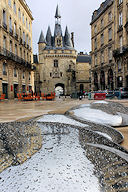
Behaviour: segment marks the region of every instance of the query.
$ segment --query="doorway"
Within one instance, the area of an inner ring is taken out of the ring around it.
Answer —
[[[8,99],[8,84],[6,83],[4,83],[2,84],[3,94],[5,94],[5,98]]]

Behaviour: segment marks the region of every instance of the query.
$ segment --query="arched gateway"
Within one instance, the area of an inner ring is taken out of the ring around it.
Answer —
[[[64,35],[63,36],[61,25],[61,17],[60,12],[58,7],[57,5],[55,16],[55,22],[54,35],[52,35],[50,27],[48,27],[46,38],[44,37],[43,32],[41,32],[38,44],[39,56],[39,63],[38,68],[39,74],[40,80],[39,78],[40,84],[40,89],[42,93],[44,93],[48,94],[54,91],[55,90],[59,90],[64,93],[62,94],[70,95],[75,89],[75,75],[76,63],[77,53],[73,46],[74,44],[74,40],[73,35],[72,33],[72,38],[68,30],[68,27],[66,27]]]
[[[56,96],[63,95],[65,94],[65,88],[64,84],[60,83],[59,83],[55,85],[55,90]]]

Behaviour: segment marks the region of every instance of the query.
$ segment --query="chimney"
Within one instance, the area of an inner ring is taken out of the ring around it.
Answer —
[[[72,32],[71,35],[71,39],[73,47],[74,47],[74,32]]]

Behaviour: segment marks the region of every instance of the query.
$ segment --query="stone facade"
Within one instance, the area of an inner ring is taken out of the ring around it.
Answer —
[[[62,32],[60,20],[61,17],[59,12],[58,5],[57,7],[55,17],[56,20],[55,25],[54,34],[52,37],[51,31],[49,26],[48,28],[46,36],[46,38],[45,39],[42,31],[41,33],[38,44],[38,50],[39,54],[38,58],[39,60],[39,64],[36,64],[36,65],[38,72],[36,72],[36,80],[34,81],[38,82],[35,86],[35,91],[37,92],[41,92],[46,94],[50,94],[51,92],[55,92],[55,89],[59,86],[63,88],[63,93],[67,95],[69,95],[76,90],[76,58],[77,56],[76,51],[73,46],[73,41],[72,41],[67,27],[66,26],[65,34],[63,37]]]
[[[76,82],[77,92],[81,92],[85,91],[88,92],[91,88],[90,74],[91,64],[91,57],[87,54],[82,53],[84,52],[80,52],[77,57],[76,64]]]
[[[92,50],[91,54],[92,58],[91,73],[91,80],[92,90],[96,90],[100,89],[103,90],[107,89],[111,90],[122,87],[127,87],[128,85],[127,55],[127,46],[128,42],[127,33],[127,11],[128,1],[126,0],[121,1],[117,0],[106,0],[100,5],[99,9],[94,11],[92,18],[91,25],[91,34]]]
[[[61,86],[65,95],[70,95],[73,93],[79,92],[80,90],[80,84],[82,84],[83,88],[84,89],[88,90],[89,78],[89,62],[83,62],[76,61],[78,56],[76,51],[74,48],[74,35],[73,33],[69,34],[67,26],[63,37],[62,32],[60,20],[61,17],[59,12],[58,5],[57,7],[55,17],[56,20],[55,25],[54,34],[52,37],[51,31],[49,26],[48,28],[46,38],[44,38],[43,32],[41,32],[38,44],[38,58],[39,62],[35,61],[37,70],[35,73],[35,91],[37,92],[41,92],[46,94],[50,94],[51,92],[55,92],[56,88]],[[84,55],[83,57],[89,57]],[[83,72],[80,71],[83,70]],[[77,80],[78,77],[78,82]]]
[[[0,55],[0,96],[3,92],[5,94],[7,98],[11,99],[17,97],[17,93],[25,92],[30,90],[30,89],[34,88],[34,74],[32,71],[33,56],[32,51],[32,22],[33,18],[30,10],[25,1],[26,0],[14,0],[16,1],[8,0],[3,0],[1,1],[0,2],[0,19]]]

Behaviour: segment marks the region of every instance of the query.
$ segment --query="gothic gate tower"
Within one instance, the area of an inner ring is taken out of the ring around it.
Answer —
[[[68,31],[68,27],[66,25],[65,33],[63,36],[61,25],[61,16],[59,11],[58,4],[57,6],[55,16],[55,22],[54,35],[52,35],[51,30],[49,25],[45,39],[44,35],[42,31],[41,32],[38,44],[38,56],[39,62],[37,67],[39,74],[40,81],[39,82],[39,87],[41,92],[47,94],[53,92],[57,86],[61,86],[64,90],[64,94],[69,95],[74,92],[76,91],[76,62],[77,54],[75,49],[74,48],[73,32],[70,37],[70,35]]]

